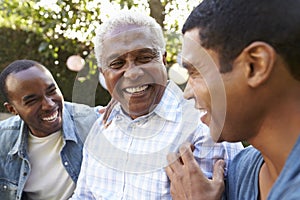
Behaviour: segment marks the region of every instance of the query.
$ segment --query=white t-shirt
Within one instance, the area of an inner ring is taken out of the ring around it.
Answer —
[[[62,148],[63,144],[63,140],[61,130],[46,137],[37,137],[29,133],[28,146],[28,153],[29,159],[31,166],[31,172],[25,185],[24,191],[28,199],[37,200],[64,200],[69,198],[72,194],[75,188],[75,184],[65,169],[61,161],[60,152]]]

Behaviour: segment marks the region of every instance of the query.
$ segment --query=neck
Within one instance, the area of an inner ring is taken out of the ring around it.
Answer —
[[[300,125],[299,121],[300,117],[300,109],[299,100],[300,96],[295,98],[285,98],[285,100],[272,109],[264,119],[256,136],[248,140],[248,142],[261,152],[265,162],[266,168],[269,174],[271,179],[275,181],[279,175],[283,168],[286,161],[300,134]]]

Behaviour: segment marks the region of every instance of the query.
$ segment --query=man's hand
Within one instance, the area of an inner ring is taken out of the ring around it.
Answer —
[[[167,157],[169,164],[166,168],[166,172],[171,182],[170,189],[171,194],[174,200],[217,200],[221,199],[225,186],[224,181],[224,169],[225,163],[223,160],[219,160],[215,163],[214,168],[212,181],[204,175],[194,157],[192,151],[192,145],[188,143],[184,143],[179,149],[180,157],[174,153],[170,153]]]
[[[111,99],[107,106],[99,110],[99,113],[102,114],[104,113],[103,120],[103,124],[107,127],[109,126],[111,122],[107,122],[108,119],[110,114],[112,111],[114,107],[118,102],[112,98]]]

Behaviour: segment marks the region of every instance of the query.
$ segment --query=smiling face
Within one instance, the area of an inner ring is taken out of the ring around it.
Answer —
[[[103,53],[102,55],[103,65],[100,69],[104,75],[107,87],[108,90],[114,99],[120,102],[123,109],[130,117],[134,119],[140,116],[145,115],[152,111],[160,101],[165,89],[167,81],[167,73],[164,63],[165,55],[162,54],[158,47],[153,44],[153,35],[149,28],[141,27],[123,27],[121,32],[116,34],[111,33],[106,36],[103,43]]]
[[[212,50],[205,50],[200,44],[199,33],[199,29],[193,29],[184,33],[183,41],[182,58],[183,66],[188,70],[189,78],[184,94],[186,99],[195,99],[196,104],[195,107],[205,112],[201,120],[210,127],[211,135],[215,141],[221,141],[225,140],[230,141],[237,141],[241,140],[240,136],[238,135],[243,128],[245,128],[246,116],[248,106],[242,106],[245,105],[250,105],[250,99],[248,103],[242,104],[247,101],[247,96],[243,78],[243,67],[239,67],[239,59],[235,59],[233,71],[225,73],[220,73],[220,68],[218,56],[216,52]]]
[[[52,76],[49,71],[39,66],[33,66],[33,67],[20,71],[16,73],[12,73],[7,77],[6,82],[7,89],[10,102],[5,104],[5,106],[11,113],[20,115],[19,116],[23,119],[30,129],[33,135],[40,137],[48,136],[62,128],[62,123],[63,97]]]

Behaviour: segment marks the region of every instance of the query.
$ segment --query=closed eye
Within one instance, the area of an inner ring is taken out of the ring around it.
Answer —
[[[154,58],[154,56],[141,56],[136,59],[138,61],[136,62],[145,63],[151,62]]]
[[[39,99],[37,97],[33,95],[30,95],[23,98],[24,105],[31,105],[35,103],[33,102],[35,102]]]
[[[50,88],[52,89],[48,91],[48,95],[52,95],[58,93],[56,92],[57,88],[56,87],[54,88]]]

